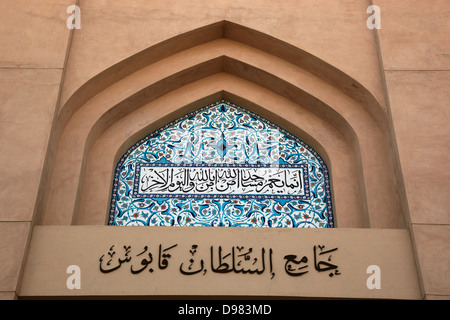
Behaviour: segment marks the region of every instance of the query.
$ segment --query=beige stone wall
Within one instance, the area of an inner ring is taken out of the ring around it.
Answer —
[[[105,222],[114,163],[125,149],[140,137],[188,111],[219,98],[226,98],[249,107],[300,136],[323,154],[331,169],[338,228],[407,228],[411,232],[424,298],[450,298],[450,284],[447,278],[449,253],[449,177],[444,165],[449,161],[448,92],[450,49],[444,38],[449,29],[450,4],[445,0],[436,0],[432,5],[417,1],[270,1],[179,1],[77,1],[81,9],[81,30],[70,30],[66,28],[67,7],[76,1],[45,1],[32,5],[27,1],[3,1],[0,5],[0,84],[0,168],[2,175],[0,198],[0,236],[8,241],[0,243],[0,297],[14,298],[17,294],[33,225],[101,225]],[[381,30],[368,30],[366,9],[372,2],[381,7]]]
[[[38,4],[26,0],[16,1],[6,1],[0,2],[0,157],[0,170],[2,178],[0,182],[0,236],[2,240],[0,246],[0,298],[15,299],[23,263],[27,252],[27,245],[32,227],[32,223],[45,160],[50,131],[59,97],[59,92],[65,61],[70,32],[65,26],[67,16],[65,8],[76,1],[43,1]]]
[[[450,281],[446,275],[450,259],[450,212],[449,208],[450,174],[444,169],[450,158],[450,128],[448,121],[450,114],[448,103],[450,99],[449,83],[450,79],[450,43],[443,38],[450,31],[450,3],[444,0],[425,3],[418,1],[389,1],[377,0],[373,2],[383,9],[383,24],[378,33],[379,43],[393,126],[393,134],[396,138],[400,166],[402,170],[409,218],[408,225],[414,238],[424,293],[426,299],[450,299]]]

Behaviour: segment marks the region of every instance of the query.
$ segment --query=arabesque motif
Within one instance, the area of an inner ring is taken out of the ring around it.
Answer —
[[[122,156],[117,165],[114,178],[109,220],[109,225],[130,226],[189,226],[327,228],[334,227],[329,174],[326,164],[314,149],[285,130],[256,114],[225,100],[221,100],[184,116],[141,139]]]

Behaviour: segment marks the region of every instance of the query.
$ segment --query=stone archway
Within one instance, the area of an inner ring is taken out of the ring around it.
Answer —
[[[176,37],[141,52],[100,73],[78,89],[68,100],[59,113],[52,139],[47,179],[42,186],[43,198],[38,207],[38,224],[104,224],[107,214],[114,164],[123,152],[139,137],[207,103],[224,98],[239,104],[244,104],[254,111],[294,133],[322,153],[330,165],[335,201],[337,225],[341,227],[370,227],[393,228],[405,227],[395,184],[396,176],[389,154],[390,147],[387,132],[387,118],[383,109],[370,92],[349,76],[317,58],[284,42],[253,30],[226,21],[222,21]]]

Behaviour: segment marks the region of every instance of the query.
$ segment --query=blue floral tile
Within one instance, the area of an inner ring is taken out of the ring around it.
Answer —
[[[256,227],[329,228],[334,227],[329,176],[327,166],[317,152],[304,142],[264,118],[227,101],[221,100],[184,116],[141,139],[123,155],[116,167],[113,186],[109,220],[109,225],[130,226],[189,226]]]

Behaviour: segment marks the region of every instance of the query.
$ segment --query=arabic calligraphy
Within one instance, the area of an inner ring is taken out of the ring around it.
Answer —
[[[320,260],[318,256],[328,254],[334,252],[339,248],[335,248],[328,250],[324,251],[322,250],[326,247],[322,245],[313,246],[314,264],[315,271],[322,272],[334,270],[335,271],[330,272],[328,276],[332,277],[336,275],[340,275],[337,265],[332,264],[331,262],[332,255],[330,254],[326,259],[326,261]],[[285,266],[285,270],[288,275],[296,277],[301,276],[309,272],[307,264],[308,260],[307,256],[303,256],[303,257],[297,260],[297,255],[290,254],[285,256],[284,258],[286,261]]]
[[[203,198],[221,195],[229,195],[234,197],[238,194],[243,196],[266,195],[288,196],[292,199],[304,199],[308,197],[305,186],[307,168],[306,164],[291,167],[269,166],[253,166],[249,167],[235,166],[178,166],[163,164],[146,164],[140,163],[135,165],[137,173],[134,184],[134,196],[166,197],[170,195],[185,196],[199,195]]]
[[[225,100],[221,100],[187,114],[162,127],[139,140],[122,155],[116,166],[112,188],[108,224],[119,226],[181,226],[299,228],[334,228],[333,210],[329,174],[326,163],[312,147],[282,128],[258,115]]]
[[[189,250],[178,251],[185,259],[177,268],[182,275],[190,276],[198,274],[205,276],[209,271],[218,274],[234,273],[239,274],[260,275],[267,273],[272,280],[275,276],[274,250],[270,248],[257,248],[242,246],[233,246],[227,249],[221,246],[210,246],[208,251],[203,249],[202,253],[208,252],[209,264],[205,257],[198,257],[200,248],[197,244],[192,244]],[[118,246],[112,245],[107,253],[103,254],[99,259],[99,269],[102,273],[107,274],[116,271],[124,265],[129,265],[129,271],[134,275],[141,273],[146,270],[150,273],[168,268],[170,260],[173,256],[175,250],[180,248],[177,243],[167,246],[160,244],[157,248],[155,258],[147,245],[135,251],[128,245]],[[326,249],[325,245],[315,245],[312,250],[314,268],[318,273],[327,272],[330,277],[341,275],[337,265],[331,263],[332,256],[339,248]],[[288,276],[297,277],[303,276],[309,272],[309,258],[305,255],[299,258],[298,254],[286,254],[284,258],[284,271]]]
[[[252,257],[253,248],[246,249],[242,246],[232,247],[231,252],[224,254],[223,255],[221,246],[218,247],[218,264],[214,264],[214,247],[211,245],[211,268],[213,272],[220,273],[227,273],[231,272],[247,274],[260,274],[264,273],[266,266],[265,261],[266,251],[263,247],[261,250],[261,255],[257,257]],[[272,257],[273,250],[270,248],[269,253],[270,274],[274,277],[275,273],[273,272]],[[228,262],[224,262],[228,257]],[[245,263],[248,266],[245,268]]]

